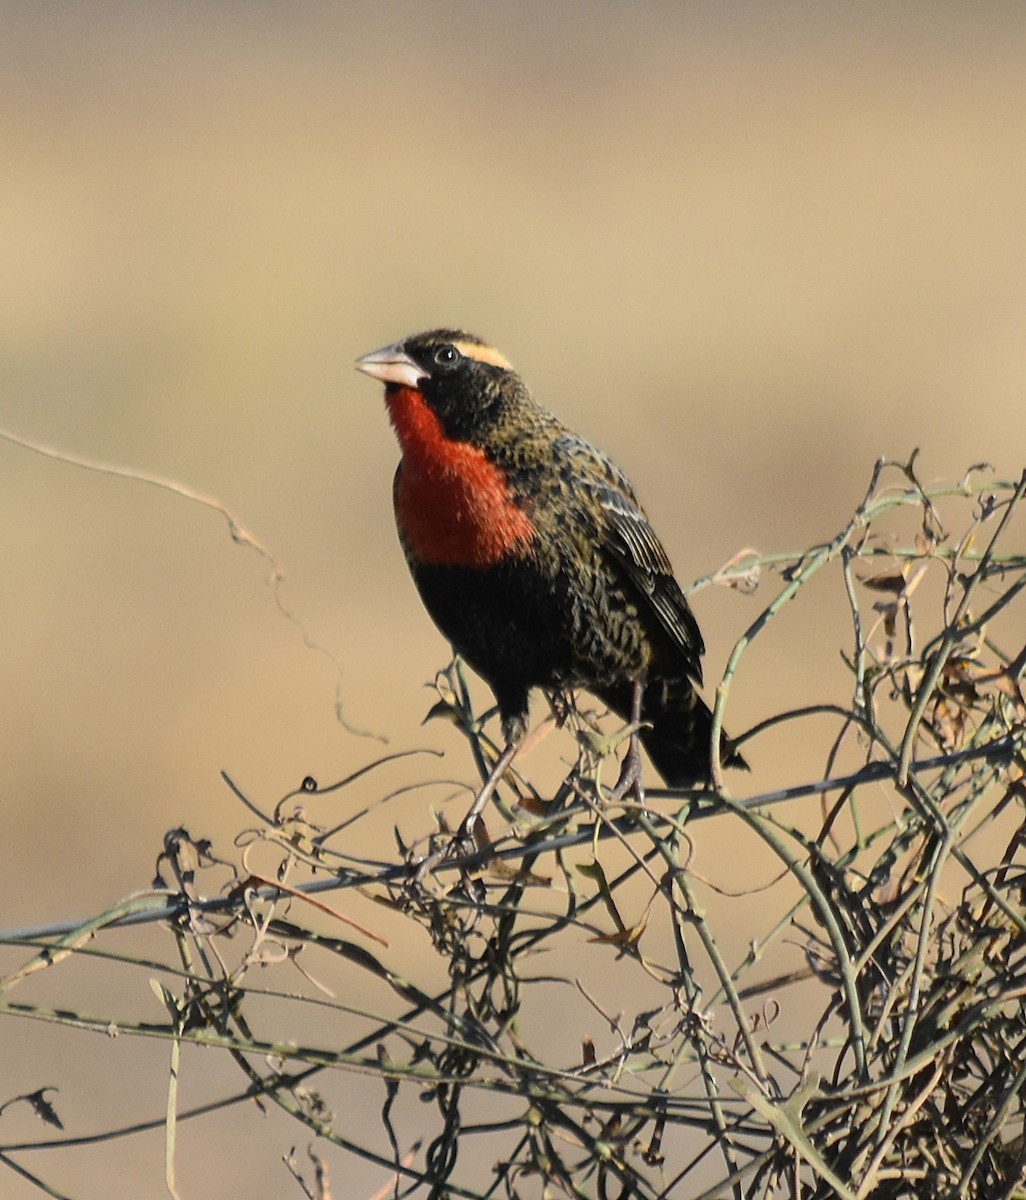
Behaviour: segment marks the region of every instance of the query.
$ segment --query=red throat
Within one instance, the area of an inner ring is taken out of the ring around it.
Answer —
[[[405,544],[418,559],[430,564],[488,567],[510,556],[523,556],[535,530],[529,517],[514,497],[504,473],[477,447],[447,437],[438,418],[419,390],[403,386],[386,387],[386,404],[403,453],[401,469],[396,481],[395,502],[396,519]]]

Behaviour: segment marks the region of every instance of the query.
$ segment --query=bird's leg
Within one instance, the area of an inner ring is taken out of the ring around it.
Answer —
[[[474,835],[475,825],[482,812],[511,763],[520,745],[520,738],[510,739],[492,768],[455,834],[446,844],[423,859],[418,866],[414,876],[415,882],[419,883],[453,853],[458,853],[465,842],[477,847]]]
[[[545,693],[551,709],[557,728],[563,728],[572,713],[576,711],[574,693],[565,691],[552,690]]]
[[[459,827],[457,839],[472,840],[475,823],[485,807],[512,761],[519,747],[519,740],[510,740],[490,772]]]
[[[643,766],[641,756],[639,732],[642,718],[642,706],[644,691],[644,679],[638,679],[633,682],[630,718],[631,730],[627,752],[623,761],[617,783],[610,793],[610,798],[616,803],[632,792],[638,805],[644,805]]]

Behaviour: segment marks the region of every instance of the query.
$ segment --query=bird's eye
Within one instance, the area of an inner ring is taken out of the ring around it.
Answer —
[[[436,348],[433,356],[435,364],[444,369],[452,369],[459,361],[461,356],[457,350],[452,345],[446,344]]]

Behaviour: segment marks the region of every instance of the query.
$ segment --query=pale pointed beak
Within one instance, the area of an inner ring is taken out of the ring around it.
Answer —
[[[428,377],[428,373],[406,354],[399,343],[380,348],[355,360],[356,369],[387,384],[392,384],[417,389],[420,381]]]

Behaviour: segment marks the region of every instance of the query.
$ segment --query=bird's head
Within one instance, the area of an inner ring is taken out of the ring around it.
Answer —
[[[437,419],[445,437],[454,441],[475,443],[500,421],[509,408],[528,399],[525,388],[505,357],[481,338],[463,331],[443,329],[413,335],[363,356],[356,361],[356,368],[385,384],[387,400],[394,422],[402,405],[424,404]]]

